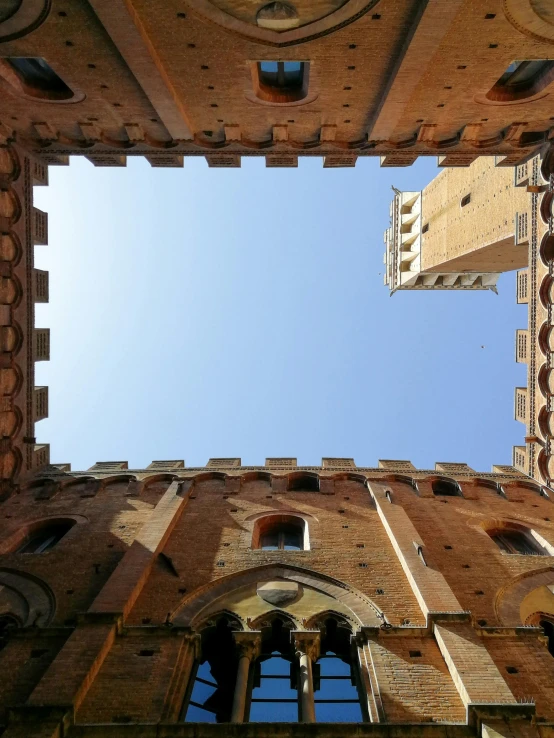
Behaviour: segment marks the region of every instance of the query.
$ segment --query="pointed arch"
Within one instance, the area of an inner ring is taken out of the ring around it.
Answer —
[[[383,614],[376,604],[360,591],[339,580],[303,567],[280,564],[266,564],[240,571],[218,579],[205,585],[184,598],[171,615],[172,621],[178,625],[190,626],[194,622],[201,620],[202,616],[215,601],[241,588],[266,580],[280,579],[294,581],[300,584],[323,592],[338,601],[352,612],[359,625],[376,626],[382,624]]]

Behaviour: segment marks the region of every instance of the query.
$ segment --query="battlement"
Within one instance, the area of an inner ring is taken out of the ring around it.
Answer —
[[[153,472],[160,473],[168,472],[178,476],[207,472],[216,474],[239,475],[250,472],[270,473],[280,476],[298,472],[306,472],[318,475],[333,475],[339,473],[351,473],[369,474],[384,478],[391,475],[399,475],[419,477],[424,476],[462,478],[484,476],[488,478],[496,476],[521,476],[516,466],[502,465],[494,465],[491,472],[478,472],[465,463],[459,462],[436,462],[433,469],[418,469],[410,460],[379,460],[376,466],[358,466],[352,458],[332,457],[323,457],[320,465],[298,465],[296,457],[275,457],[267,458],[264,465],[242,465],[241,458],[210,458],[205,466],[187,467],[183,460],[154,461],[142,468],[129,468],[128,461],[99,461],[86,470],[72,472],[78,475],[96,476],[109,475],[140,475],[151,476]],[[66,463],[52,463],[48,470],[42,470],[50,474],[71,472],[71,465]]]

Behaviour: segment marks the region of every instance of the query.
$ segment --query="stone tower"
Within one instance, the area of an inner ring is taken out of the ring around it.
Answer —
[[[530,200],[525,188],[513,178],[518,170],[499,168],[494,157],[482,157],[467,167],[454,167],[445,169],[421,192],[401,192],[396,190],[390,207],[391,225],[385,233],[385,282],[393,292],[403,289],[495,289],[499,274],[526,266],[528,259],[529,208]]]

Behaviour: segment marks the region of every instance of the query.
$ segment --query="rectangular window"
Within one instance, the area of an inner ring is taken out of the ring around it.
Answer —
[[[422,233],[426,233],[429,229],[429,223],[427,223],[423,225],[422,229]]]
[[[471,196],[472,195],[468,194],[462,198],[461,201],[461,207],[465,207],[466,205],[470,203],[471,199]]]

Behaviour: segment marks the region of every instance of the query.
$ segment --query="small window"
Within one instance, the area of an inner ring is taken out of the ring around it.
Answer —
[[[300,526],[288,524],[281,524],[277,523],[261,534],[259,547],[263,550],[303,550],[303,532]]]
[[[499,530],[487,531],[489,535],[496,544],[500,550],[507,554],[542,556],[548,555],[545,549],[536,542],[529,533],[513,529],[503,529]]]
[[[290,475],[288,481],[288,485],[287,487],[288,491],[311,491],[315,492],[319,491],[319,479],[317,475],[301,474]]]
[[[527,98],[537,94],[554,80],[554,61],[548,60],[516,60],[510,64],[486,96],[490,100],[509,102]]]
[[[257,96],[264,100],[278,104],[296,102],[307,96],[308,88],[308,77],[309,63],[298,61],[262,61],[257,63],[255,85]]]
[[[42,57],[10,57],[0,61],[0,75],[18,92],[31,97],[52,101],[61,101],[68,100],[74,97],[74,93],[70,88]]]
[[[309,549],[309,537],[307,525],[304,519],[295,515],[279,514],[271,514],[258,519],[254,526],[252,542],[252,548],[270,551],[300,551]]]
[[[460,490],[458,484],[451,480],[446,480],[435,480],[432,484],[432,491],[435,496],[461,496]]]
[[[469,194],[468,194],[462,198],[460,203],[461,207],[464,207],[470,203],[471,199],[471,195]]]
[[[422,233],[424,233],[428,232],[429,228],[429,223],[425,223],[422,228]]]
[[[16,553],[33,554],[43,553],[49,551],[57,545],[70,529],[74,525],[74,520],[61,523],[47,525],[29,534],[22,545],[17,549]]]

